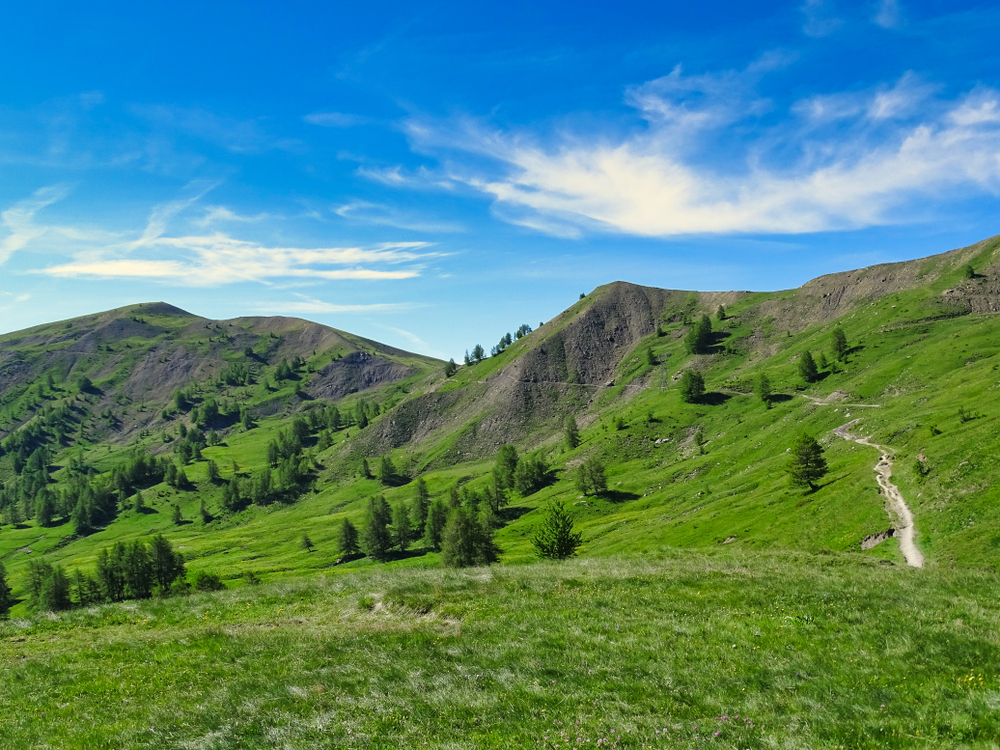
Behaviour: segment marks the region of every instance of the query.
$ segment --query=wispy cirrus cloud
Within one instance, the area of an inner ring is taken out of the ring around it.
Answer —
[[[0,241],[0,265],[6,263],[14,252],[23,248],[30,242],[42,236],[48,231],[49,227],[37,224],[34,220],[35,214],[41,210],[64,198],[69,191],[66,185],[55,185],[39,189],[28,199],[19,202],[0,214],[0,219],[9,234]]]
[[[400,210],[384,204],[358,200],[335,207],[333,212],[342,218],[365,224],[388,226],[415,231],[448,233],[464,231],[460,224],[454,222],[436,221],[416,214],[412,212]]]
[[[142,242],[143,253],[137,253],[134,242],[125,247],[114,247],[81,254],[72,262],[46,268],[42,273],[61,278],[132,278],[184,284],[189,286],[208,287],[247,281],[269,285],[280,279],[321,280],[398,280],[420,276],[421,262],[439,254],[428,251],[429,243],[418,242],[383,244],[372,247],[331,247],[311,248],[266,246],[217,233],[208,236],[159,237]]]
[[[341,304],[313,298],[300,294],[294,294],[299,299],[263,303],[257,308],[261,312],[267,314],[285,313],[290,312],[300,314],[320,314],[325,313],[342,314],[351,313],[358,314],[403,312],[414,309],[414,305],[406,303]]]
[[[846,229],[920,220],[922,199],[1000,193],[1000,91],[982,87],[950,100],[938,97],[938,88],[909,73],[892,83],[867,90],[809,97],[791,105],[788,112],[776,112],[774,103],[756,92],[769,66],[756,64],[742,70],[686,77],[679,68],[663,78],[630,88],[625,97],[647,124],[618,135],[593,135],[564,132],[548,138],[530,130],[502,130],[470,117],[440,121],[414,117],[406,126],[413,150],[439,159],[440,169],[416,172],[388,169],[367,176],[403,188],[465,185],[493,198],[493,214],[504,220],[569,238],[589,230],[650,236],[741,233],[796,233]]]
[[[0,214],[9,233],[0,243],[0,264],[6,261],[12,253],[52,236],[77,242],[71,261],[44,268],[36,272],[59,278],[139,279],[201,287],[217,286],[237,282],[254,282],[271,286],[284,282],[314,282],[334,280],[397,280],[418,277],[427,261],[444,254],[433,250],[431,243],[421,241],[382,243],[366,246],[343,245],[310,247],[269,244],[238,238],[223,232],[175,235],[168,232],[172,223],[218,184],[199,181],[188,185],[181,197],[154,206],[143,228],[131,234],[36,223],[35,214],[68,195],[66,186],[44,188]]]

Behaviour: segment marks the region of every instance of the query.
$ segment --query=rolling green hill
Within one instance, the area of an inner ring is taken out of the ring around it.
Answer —
[[[989,746],[996,698],[997,551],[1000,546],[1000,427],[1000,237],[942,255],[826,276],[788,291],[708,293],[656,289],[618,282],[601,287],[501,351],[446,377],[445,364],[305,321],[280,317],[208,321],[162,303],[144,304],[0,336],[0,556],[17,600],[0,634],[6,684],[0,713],[21,717],[0,733],[19,746],[38,745],[46,732],[61,747],[252,747],[296,742],[388,747],[431,741],[440,746],[553,746],[572,721],[583,739],[611,746],[909,746],[920,731],[943,747]],[[114,543],[164,536],[185,559],[190,579],[212,572],[234,591],[33,613],[28,595],[33,560],[89,572]],[[392,507],[413,502],[423,485],[431,496],[482,508],[489,505],[502,565],[466,574],[441,572],[441,555],[419,540],[384,562],[341,553],[337,538],[345,518],[361,527],[368,499],[383,494]],[[583,541],[575,564],[533,566],[532,534],[549,499],[571,508]],[[886,451],[892,479],[911,510],[924,571],[908,570],[898,542],[901,524],[875,479],[880,450],[842,437],[844,425]],[[505,443],[549,468],[540,488],[496,495],[491,470]],[[812,493],[789,485],[787,453],[802,432],[817,438],[830,469]],[[584,495],[574,482],[583,463],[595,457],[606,467],[607,491]],[[687,402],[681,388],[688,371],[700,373],[706,392]],[[16,709],[39,694],[54,725]],[[98,663],[127,676],[131,685],[88,678]],[[464,668],[480,665],[457,681],[439,674],[432,690],[417,676]],[[693,354],[688,343],[705,315],[712,325]],[[819,367],[809,383],[799,370],[807,351]],[[579,426],[579,445],[563,440],[568,416]],[[107,713],[108,700],[135,703],[118,718]],[[314,663],[300,655],[310,643],[323,644]],[[754,727],[727,724],[735,714],[752,715]],[[756,392],[763,374],[772,388],[766,401]],[[90,726],[60,714],[69,704]],[[843,331],[847,348],[838,356],[835,331]],[[194,658],[205,673],[185,677]],[[570,692],[554,692],[570,676]]]
[[[571,503],[584,536],[584,556],[663,547],[735,547],[847,552],[894,526],[872,472],[878,451],[838,438],[832,430],[848,422],[893,453],[893,478],[915,513],[918,544],[930,566],[994,566],[1000,535],[996,482],[998,371],[998,239],[930,258],[822,277],[790,292],[695,293],[647,288],[619,282],[602,287],[501,352],[445,378],[443,364],[305,321],[277,317],[208,321],[161,303],[140,305],[0,336],[0,479],[4,484],[0,555],[17,589],[26,563],[40,555],[71,568],[91,566],[97,552],[116,541],[162,532],[187,557],[191,570],[210,569],[232,582],[251,571],[264,577],[296,575],[327,568],[341,558],[335,540],[342,517],[360,521],[365,499],[380,492],[392,505],[414,497],[414,479],[422,477],[434,498],[455,488],[486,491],[494,453],[502,443],[543,457],[551,467],[549,485],[527,497],[510,497],[497,537],[506,561],[528,561],[535,508],[552,497]],[[269,465],[267,449],[297,417],[302,423],[301,481],[284,493],[226,510],[223,496],[233,475],[251,482]],[[792,489],[785,474],[786,450],[801,430],[819,438],[831,470],[815,494]],[[82,535],[73,522],[74,487],[84,481],[108,485],[114,509]],[[183,468],[189,484],[111,478],[139,454]],[[607,466],[609,493],[583,497],[572,482],[576,465],[595,455]],[[27,481],[24,464],[44,446],[52,511],[44,526],[37,520],[37,484]],[[688,354],[683,337],[703,313],[711,316],[713,332],[706,354]],[[708,392],[696,403],[684,403],[677,383],[686,368],[702,373]],[[374,471],[383,455],[390,457],[400,476],[387,487],[364,475],[362,460]],[[569,451],[561,440],[565,416],[573,415],[582,429],[582,444]],[[797,361],[807,350],[823,365],[816,383],[803,382]],[[437,564],[437,554],[417,545],[393,565]],[[891,537],[863,553],[901,563],[897,542]],[[844,330],[850,350],[840,362],[831,350],[833,328]],[[754,383],[763,372],[772,384],[771,408],[753,394]],[[181,452],[189,429],[201,436],[200,458]],[[313,554],[302,554],[303,533],[317,545]],[[142,492],[146,508],[135,512],[134,492]],[[338,407],[338,425],[329,424],[331,405]]]

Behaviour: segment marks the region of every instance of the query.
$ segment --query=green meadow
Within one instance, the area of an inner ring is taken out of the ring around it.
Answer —
[[[813,555],[724,551],[694,552],[662,549],[655,553],[464,570],[373,568],[344,575],[334,571],[226,592],[15,618],[0,625],[1,731],[4,747],[62,748],[451,747],[792,748],[996,747],[1000,731],[996,666],[1000,658],[1000,607],[997,575],[983,572],[907,569],[848,554]]]
[[[501,562],[488,568],[445,570],[441,554],[418,539],[383,562],[343,554],[337,541],[345,518],[362,528],[369,498],[382,494],[392,506],[414,503],[420,476],[433,499],[489,493],[496,447],[474,443],[510,371],[561,351],[623,291],[604,286],[499,354],[445,377],[443,364],[299,321],[216,322],[139,307],[0,338],[19,363],[53,362],[0,394],[0,426],[6,438],[32,428],[52,445],[51,488],[69,488],[76,462],[97,482],[143,451],[178,462],[190,484],[156,482],[142,488],[144,509],[123,495],[115,519],[81,535],[65,509],[45,525],[29,516],[0,527],[0,555],[16,600],[0,629],[0,747],[104,748],[407,747],[612,747],[769,748],[998,747],[999,472],[1000,330],[996,313],[962,309],[943,293],[956,287],[987,296],[988,275],[966,280],[956,257],[919,262],[927,283],[866,298],[838,317],[822,317],[796,292],[733,295],[721,317],[708,297],[676,292],[600,383],[542,381],[512,443],[550,466],[544,486],[526,497],[510,491],[492,519]],[[229,590],[37,612],[28,597],[28,572],[33,559],[92,573],[102,549],[159,534],[184,555],[190,581],[203,571],[219,575]],[[306,476],[294,495],[226,510],[225,485],[236,475],[248,481],[269,467],[268,444],[330,402],[346,417],[339,429],[311,425],[300,455]],[[857,419],[855,430],[887,448],[893,477],[912,511],[925,569],[908,569],[893,536],[864,551],[861,541],[897,526],[874,479],[878,450],[839,438],[833,430]],[[196,420],[172,403],[171,366],[246,366],[253,376],[233,385],[208,368],[184,387],[195,410],[214,399],[231,409],[219,423],[219,441],[185,464],[174,449]],[[530,540],[548,501],[564,503],[583,539],[577,558],[559,563],[538,561]],[[813,493],[789,485],[787,451],[802,431],[819,439],[829,470]],[[65,361],[67,330],[157,326]],[[574,483],[581,463],[596,456],[604,465],[608,491],[586,495]],[[706,354],[688,352],[684,335],[704,312],[712,316],[713,346]],[[707,393],[685,403],[678,382],[687,368],[703,374]],[[0,480],[8,492],[22,481],[12,451],[0,457]],[[335,398],[313,397],[351,356]],[[806,351],[820,362],[818,378],[806,383],[798,368]],[[385,456],[401,475],[386,483],[369,475]],[[562,438],[567,414],[579,425],[580,444],[570,448]],[[158,365],[148,391],[129,390],[152,361]],[[835,328],[846,333],[849,350],[839,361],[831,346]],[[410,440],[392,437],[420,419],[428,426]],[[996,250],[996,242],[968,257],[984,268]],[[772,383],[767,403],[754,393],[761,374]],[[93,381],[90,389],[75,385],[68,362]],[[293,374],[279,378],[279,363],[298,359]],[[59,408],[69,413],[65,426],[52,421]]]

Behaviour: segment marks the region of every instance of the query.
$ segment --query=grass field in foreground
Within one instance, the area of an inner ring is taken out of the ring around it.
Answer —
[[[545,747],[790,748],[997,747],[999,734],[1000,575],[945,569],[917,571],[852,555],[767,554],[727,550],[709,553],[665,550],[658,554],[460,571],[376,568],[169,600],[109,605],[0,623],[0,747],[49,748]]]

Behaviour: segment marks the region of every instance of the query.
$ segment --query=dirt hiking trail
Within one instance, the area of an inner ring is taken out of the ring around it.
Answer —
[[[844,439],[875,448],[881,452],[880,460],[874,468],[877,474],[877,481],[888,499],[888,503],[891,514],[895,516],[897,521],[896,536],[899,541],[901,551],[908,565],[919,568],[923,568],[924,562],[923,556],[914,543],[915,526],[913,516],[897,486],[890,482],[892,470],[891,454],[886,448],[850,431],[860,420],[856,419],[834,430],[834,434]]]

